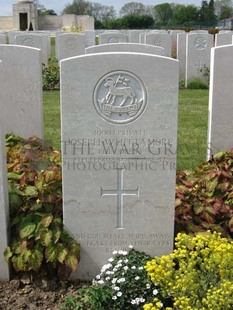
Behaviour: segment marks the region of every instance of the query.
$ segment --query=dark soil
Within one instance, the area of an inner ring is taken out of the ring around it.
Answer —
[[[14,279],[9,282],[0,282],[0,310],[36,310],[34,309],[41,310],[39,309],[48,310],[59,310],[61,305],[65,302],[66,297],[75,295],[78,289],[79,289],[85,284],[80,282],[73,282],[69,281],[61,282],[54,280],[44,280],[34,281],[34,283],[26,283],[27,281],[23,281]]]

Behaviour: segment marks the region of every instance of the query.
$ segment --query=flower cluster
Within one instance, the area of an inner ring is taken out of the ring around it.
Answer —
[[[225,238],[221,238],[221,234],[216,232],[213,233],[208,232],[199,234],[194,237],[184,234],[178,234],[176,241],[176,248],[172,254],[165,256],[155,258],[147,263],[145,267],[152,281],[159,285],[161,295],[165,298],[173,297],[173,307],[165,307],[157,296],[153,301],[144,305],[143,310],[175,309],[178,310],[213,310],[222,310],[233,309],[233,241],[230,241]]]
[[[100,273],[93,282],[94,285],[108,285],[110,290],[112,290],[112,305],[108,304],[109,308],[120,310],[118,309],[142,309],[144,303],[150,300],[155,296],[159,295],[159,287],[151,281],[146,272],[144,266],[151,257],[142,252],[135,251],[131,245],[129,251],[114,251],[113,256],[108,261],[108,263],[103,266]]]

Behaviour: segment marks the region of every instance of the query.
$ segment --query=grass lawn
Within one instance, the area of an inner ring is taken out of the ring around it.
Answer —
[[[177,169],[193,169],[197,164],[205,160],[206,155],[207,135],[208,113],[208,90],[180,90],[179,95],[178,145],[178,152]],[[60,111],[59,106],[60,98],[59,100],[60,92],[58,91],[46,91],[44,94],[44,113],[45,135],[45,140],[50,141],[52,146],[60,150]]]

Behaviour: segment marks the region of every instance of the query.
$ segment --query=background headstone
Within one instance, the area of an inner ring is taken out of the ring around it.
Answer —
[[[42,75],[41,54],[41,50],[33,48],[14,45],[0,45],[0,58],[2,61],[1,69],[3,74],[0,77],[0,81],[2,97],[0,104],[0,117],[1,129],[6,133],[11,133],[16,134],[24,138],[30,137],[34,135],[43,139],[43,115],[42,92]]]
[[[233,44],[232,43],[233,36],[232,33],[223,33],[219,34],[216,34],[215,37],[215,47],[220,46]]]
[[[94,46],[96,43],[96,34],[94,30],[93,31],[89,30],[91,31],[85,31],[85,47],[87,47]]]
[[[160,47],[150,45],[146,44],[132,43],[114,43],[112,44],[105,44],[93,46],[85,49],[86,54],[94,53],[113,52],[126,52],[145,53],[164,56],[164,49]]]
[[[42,62],[45,67],[48,67],[48,41],[47,36],[40,34],[30,34],[26,33],[28,34],[16,34],[15,39],[15,44],[18,45],[36,48],[39,49],[41,49],[42,57]]]
[[[0,32],[0,44],[7,44],[7,36],[5,34],[1,34]]]
[[[100,34],[99,35],[99,44],[116,43],[124,42],[128,42],[128,38],[127,34],[116,32],[108,32]]]
[[[208,159],[215,153],[219,151],[228,150],[233,147],[233,123],[232,119],[233,111],[233,106],[232,102],[233,94],[233,72],[231,64],[233,57],[233,45],[226,46],[218,47],[212,49],[211,54],[210,86],[209,107],[208,141],[208,145],[207,156]]]
[[[164,48],[164,56],[171,57],[172,47],[172,38],[170,34],[156,33],[150,33],[145,35],[145,43],[148,44],[161,47]]]
[[[83,34],[69,33],[71,34],[62,34],[58,36],[57,37],[57,45],[58,59],[59,61],[63,59],[85,54],[85,46],[86,44],[85,39],[85,35]]]
[[[187,35],[186,48],[186,68],[185,85],[187,85],[190,80],[194,78],[198,78],[206,82],[208,78],[204,76],[205,70],[209,70],[210,66],[210,52],[213,45],[213,35],[207,34],[192,33]]]
[[[10,278],[9,272],[9,268],[4,258],[4,251],[8,245],[8,241],[9,233],[8,235],[9,217],[9,212],[8,193],[7,174],[6,163],[6,159],[5,136],[3,131],[2,131],[0,126],[0,281],[8,281]],[[2,94],[2,85],[0,85],[0,99],[2,103],[3,99]],[[2,65],[0,61],[0,77],[2,74]]]
[[[187,34],[185,33],[178,33],[177,38],[177,58],[179,61],[179,76],[180,80],[185,80],[186,61],[186,44]]]
[[[135,53],[102,53],[87,55],[61,61],[62,146],[63,176],[64,225],[81,245],[81,259],[76,277],[90,280],[98,273],[104,261],[111,256],[113,250],[126,249],[131,244],[137,249],[155,255],[169,254],[173,251],[174,205],[176,170],[177,113],[178,99],[178,61],[165,57]]]

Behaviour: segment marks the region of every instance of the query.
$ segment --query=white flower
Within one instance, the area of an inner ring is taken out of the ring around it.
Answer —
[[[106,271],[106,274],[109,275],[111,275],[115,273],[112,271]]]
[[[123,255],[127,255],[129,253],[126,251],[119,250],[118,254]]]
[[[115,250],[111,253],[114,255],[118,254],[118,251]]]
[[[112,286],[113,290],[118,291],[121,289],[117,286]]]
[[[128,261],[130,260],[126,259],[125,258],[124,263],[128,263]]]
[[[99,284],[104,284],[104,281],[103,280],[99,280],[98,283]]]
[[[129,268],[128,266],[124,266],[123,268],[126,272]]]
[[[133,245],[129,245],[129,248],[132,249],[133,247]]]
[[[117,296],[120,297],[122,296],[122,292],[118,291],[120,292],[117,292]]]
[[[117,278],[113,278],[111,282],[113,284],[115,284],[117,280]]]
[[[158,290],[156,289],[153,290],[153,295],[157,295],[158,294]]]
[[[140,279],[139,275],[138,277],[137,275],[135,278],[136,281]]]
[[[109,258],[108,260],[110,263],[114,261],[114,258]]]
[[[100,275],[97,275],[96,278],[98,281],[100,279]]]
[[[121,278],[117,280],[117,283],[122,283],[126,281],[125,278]]]
[[[122,264],[122,259],[121,259],[119,260],[118,260],[117,264]]]
[[[151,285],[150,287],[150,284],[146,284],[146,288],[149,289],[150,289]]]
[[[115,300],[117,299],[117,296],[113,296],[112,299]]]
[[[142,266],[137,269],[142,270],[144,269],[144,268]]]
[[[138,297],[131,301],[131,305],[132,304],[140,305],[138,304],[143,303],[145,302],[145,299],[144,298],[140,298]]]
[[[108,281],[110,280],[110,277],[106,277],[105,280]]]
[[[136,266],[132,266],[131,269],[134,270],[136,269]]]
[[[112,267],[112,264],[108,263],[110,264],[106,264],[102,266],[101,273],[105,272],[106,270]]]

